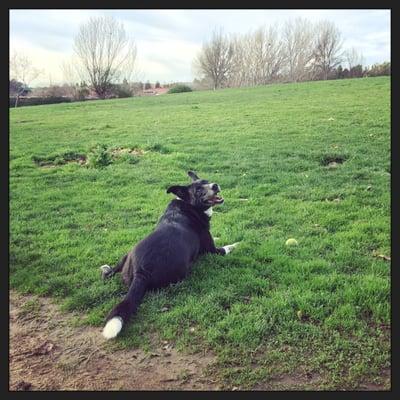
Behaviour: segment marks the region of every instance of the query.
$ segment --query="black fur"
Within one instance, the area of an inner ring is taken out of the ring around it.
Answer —
[[[175,193],[180,199],[172,200],[152,233],[137,244],[128,254],[123,257],[117,265],[106,273],[104,277],[110,277],[118,272],[122,272],[123,281],[129,288],[128,292],[122,301],[107,316],[106,321],[117,316],[121,317],[124,323],[128,321],[131,315],[135,313],[147,290],[160,288],[179,281],[183,279],[190,273],[193,263],[201,254],[210,253],[225,255],[225,248],[217,248],[210,233],[210,217],[203,212],[213,205],[222,203],[223,199],[218,196],[219,186],[215,184],[210,184],[205,180],[201,180],[190,170],[188,174],[194,182],[187,186],[171,186],[166,193]]]

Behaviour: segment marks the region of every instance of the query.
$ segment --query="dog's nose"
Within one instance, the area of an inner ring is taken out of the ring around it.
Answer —
[[[220,189],[219,185],[218,185],[214,183],[211,188],[214,192],[219,192],[220,190]]]

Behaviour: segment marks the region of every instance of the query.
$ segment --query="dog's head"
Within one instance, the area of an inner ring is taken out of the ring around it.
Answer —
[[[173,193],[180,199],[202,210],[205,210],[216,205],[224,203],[224,199],[217,194],[220,192],[220,186],[215,183],[209,183],[209,181],[199,178],[193,171],[189,171],[188,174],[192,181],[191,185],[183,186],[172,186],[167,189],[167,193]]]

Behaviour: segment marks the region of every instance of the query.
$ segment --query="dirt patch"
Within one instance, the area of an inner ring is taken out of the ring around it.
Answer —
[[[344,155],[325,155],[321,158],[320,163],[321,165],[326,167],[330,169],[334,169],[338,167],[339,165],[344,163],[348,158],[348,156]]]
[[[380,252],[374,251],[373,250],[372,255],[373,257],[377,257],[382,259],[386,261],[391,261],[391,256],[386,255],[382,254],[378,253]]]
[[[85,165],[87,163],[87,159],[86,155],[78,153],[71,152],[67,152],[67,153],[45,157],[39,156],[33,156],[32,159],[37,166],[45,168],[52,168],[70,163],[77,163],[81,165]]]
[[[386,391],[391,390],[391,383],[390,385],[391,379],[391,373],[390,369],[387,368],[382,371],[381,375],[381,379],[386,383],[382,384],[379,384],[371,382],[367,382],[361,385],[359,389],[359,390],[372,391],[380,391],[384,390]]]
[[[315,389],[321,381],[321,377],[319,374],[305,373],[307,374],[302,374],[284,375],[271,381],[271,386],[276,390],[306,390]]]
[[[74,314],[63,314],[49,299],[30,296],[22,296],[14,292],[10,292],[10,363],[9,370],[10,374],[9,389],[13,391],[20,390],[215,390],[220,387],[218,382],[206,375],[207,368],[216,360],[211,354],[192,355],[180,354],[174,349],[160,342],[160,346],[147,353],[139,349],[129,350],[115,350],[101,335],[101,328],[86,327],[73,327]]]
[[[71,152],[61,154],[46,156],[33,156],[32,159],[36,165],[42,168],[53,168],[62,166],[71,163],[77,163],[82,166],[92,166],[96,167],[109,165],[115,160],[123,158],[132,164],[138,162],[139,158],[149,151],[147,151],[136,147],[134,148],[130,148],[118,147],[113,149],[109,149],[105,146],[99,146],[91,150],[91,151],[88,155]]]
[[[122,155],[127,154],[135,156],[140,156],[144,154],[146,152],[145,151],[139,148],[126,148],[118,147],[120,148],[116,148],[111,151],[111,155],[114,157],[118,157]]]
[[[84,156],[82,156],[78,158],[73,160],[64,160],[55,164],[54,162],[42,162],[38,164],[40,167],[45,168],[54,168],[63,165],[71,163],[77,163],[81,165],[86,165],[87,163],[86,157]]]
[[[252,390],[275,391],[314,391],[319,390],[321,391],[326,390],[326,377],[325,377],[317,372],[294,372],[294,373],[278,376],[256,385]],[[337,390],[374,391],[385,391],[390,390],[390,369],[384,369],[380,377],[381,379],[381,383],[366,382],[362,383],[355,389],[333,389]]]

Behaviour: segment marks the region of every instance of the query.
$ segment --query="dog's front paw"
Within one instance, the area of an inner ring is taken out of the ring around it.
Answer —
[[[224,251],[225,249],[225,254],[229,254],[234,248],[238,246],[240,242],[237,242],[231,245],[229,245],[223,246]]]
[[[104,280],[112,276],[112,268],[108,265],[103,265],[99,268],[101,271],[101,275]]]

